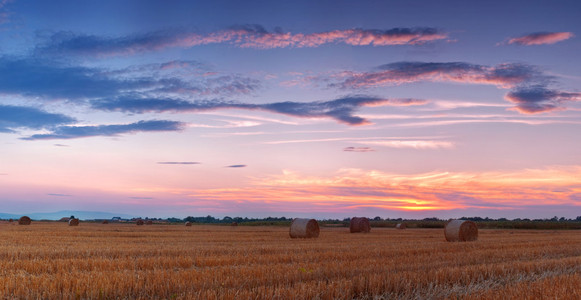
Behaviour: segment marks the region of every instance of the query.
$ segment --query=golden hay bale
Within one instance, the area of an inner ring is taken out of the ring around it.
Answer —
[[[192,226],[192,223],[188,221],[185,223],[185,226]]]
[[[232,221],[231,226],[238,226],[238,223],[237,222],[233,222]]]
[[[144,225],[144,221],[140,219],[136,221],[136,225]]]
[[[319,227],[318,222],[314,219],[299,218],[295,218],[290,225],[290,229],[289,234],[291,238],[318,238],[320,230]]]
[[[450,242],[459,241],[473,241],[477,240],[478,236],[478,227],[474,222],[466,220],[450,220],[445,227],[445,236],[446,240]]]
[[[153,221],[151,220],[147,220],[145,223],[145,225],[153,225]]]
[[[398,223],[395,228],[398,229],[406,229],[406,227],[407,227],[405,223]]]
[[[104,220],[103,219],[102,224],[109,224],[109,221],[108,220]]]
[[[71,226],[78,226],[79,224],[79,219],[75,218],[72,218],[74,219],[70,219],[68,222],[68,225]]]
[[[352,217],[350,221],[350,233],[354,233],[361,232],[366,233],[370,232],[371,228],[370,226],[369,219],[365,217]]]
[[[21,225],[30,225],[32,221],[28,216],[23,216],[18,220],[18,224]]]

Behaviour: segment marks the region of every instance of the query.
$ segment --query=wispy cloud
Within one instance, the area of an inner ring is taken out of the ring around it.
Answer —
[[[247,167],[247,165],[241,164],[237,164],[233,165],[225,166],[228,168],[243,168]]]
[[[554,44],[574,37],[574,34],[571,32],[537,32],[518,37],[510,38],[507,42],[507,44],[513,44],[526,46],[537,45],[541,45]]]
[[[369,121],[360,117],[354,115],[355,110],[360,107],[368,106],[389,105],[406,105],[421,104],[426,103],[422,100],[408,99],[384,99],[375,97],[363,96],[352,96],[329,101],[301,102],[278,102],[263,104],[252,104],[233,102],[229,102],[217,100],[213,101],[200,101],[192,102],[183,100],[166,98],[165,99],[157,98],[122,97],[115,99],[95,101],[92,105],[95,109],[136,113],[159,112],[193,112],[223,109],[237,109],[260,110],[283,114],[296,117],[311,118],[330,118],[342,123],[350,125],[365,125],[370,123]]]
[[[516,89],[508,93],[505,98],[510,101],[517,104],[516,109],[520,112],[529,114],[550,111],[559,109],[564,102],[577,101],[581,101],[581,93],[571,92],[565,92],[549,89],[541,85],[535,85],[537,86],[524,87]]]
[[[62,194],[51,193],[47,194],[48,196],[61,197],[72,197],[72,195],[66,194]]]
[[[180,162],[173,161],[169,161],[167,162],[157,162],[157,164],[174,165],[193,165],[200,164],[200,162],[186,161],[178,161]]]
[[[75,122],[75,119],[62,114],[49,113],[39,109],[30,107],[18,106],[0,105],[0,132],[14,132],[15,129],[23,128],[28,129],[39,129],[50,128]]]
[[[529,65],[514,63],[501,64],[493,67],[459,62],[398,62],[379,66],[380,71],[364,72],[346,72],[335,77],[342,78],[340,82],[331,84],[332,87],[337,87],[353,89],[402,84],[423,81],[460,82],[458,83],[481,84],[488,84],[508,88],[543,76],[535,67]]]
[[[352,147],[347,147],[343,148],[343,151],[348,152],[374,152],[375,150],[369,147],[354,147],[350,146]]]
[[[393,148],[399,148],[422,149],[441,149],[452,148],[454,147],[454,143],[448,141],[426,140],[373,140],[369,141],[360,141],[359,143],[363,144],[379,146]]]
[[[181,122],[158,120],[154,120],[150,121],[140,121],[135,123],[119,125],[107,125],[85,126],[61,126],[54,129],[52,133],[44,134],[36,134],[29,137],[21,138],[24,140],[40,140],[63,139],[70,139],[100,136],[117,136],[121,134],[144,132],[181,131],[185,126],[185,124]]]
[[[318,47],[330,43],[341,43],[356,46],[372,45],[377,46],[404,45],[419,45],[448,38],[447,34],[437,29],[428,27],[408,28],[394,28],[385,30],[371,29],[356,29],[336,30],[314,33],[298,33],[284,32],[280,29],[270,32],[260,25],[251,24],[235,26],[225,30],[204,34],[181,29],[168,29],[114,38],[92,35],[78,34],[64,31],[53,34],[46,43],[36,49],[38,54],[105,56],[116,55],[127,55],[176,47],[189,48],[201,45],[225,43],[243,48],[253,48],[257,49]]]

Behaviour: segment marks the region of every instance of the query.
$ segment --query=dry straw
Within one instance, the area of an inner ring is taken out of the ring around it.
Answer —
[[[466,220],[450,220],[445,227],[445,236],[446,240],[450,242],[461,241],[473,241],[477,240],[478,236],[478,230],[477,226],[474,222]]]
[[[406,227],[407,227],[405,223],[398,223],[395,228],[398,229],[406,229]]]
[[[153,221],[151,220],[147,220],[145,223],[145,225],[153,225]]]
[[[140,219],[141,220],[137,220],[136,222],[136,225],[144,225],[144,221]]]
[[[23,216],[18,220],[18,224],[21,225],[30,225],[32,221],[28,216]]]
[[[109,221],[108,220],[104,220],[103,219],[102,224],[109,224]]]
[[[352,217],[350,221],[350,232],[353,233],[361,232],[366,233],[370,232],[371,228],[370,226],[369,219],[365,217]]]
[[[318,223],[315,219],[297,218],[292,221],[290,227],[290,231],[289,233],[291,238],[318,238],[320,230]]]
[[[238,223],[237,222],[233,222],[232,221],[231,226],[238,226]]]
[[[68,223],[69,226],[78,226],[79,224],[79,219],[75,218],[73,218],[69,220]]]
[[[192,223],[188,221],[185,223],[185,226],[192,226]]]

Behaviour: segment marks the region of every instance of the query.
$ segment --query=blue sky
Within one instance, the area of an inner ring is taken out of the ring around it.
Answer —
[[[295,1],[291,2],[189,1],[26,1],[0,1],[0,167],[0,198],[7,212],[78,210],[114,211],[150,216],[216,215],[346,217],[354,215],[393,217],[456,217],[470,215],[497,217],[574,217],[580,214],[581,198],[579,140],[580,113],[579,34],[581,5],[574,1],[492,1],[473,3],[462,1]]]

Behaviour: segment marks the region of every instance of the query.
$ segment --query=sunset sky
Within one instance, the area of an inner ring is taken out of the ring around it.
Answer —
[[[262,217],[271,216],[337,218],[356,216],[406,218],[479,216],[497,218],[581,217],[581,3],[577,1],[264,1],[61,1],[0,0],[0,212],[21,214],[65,210],[104,211],[147,217],[223,216]]]

